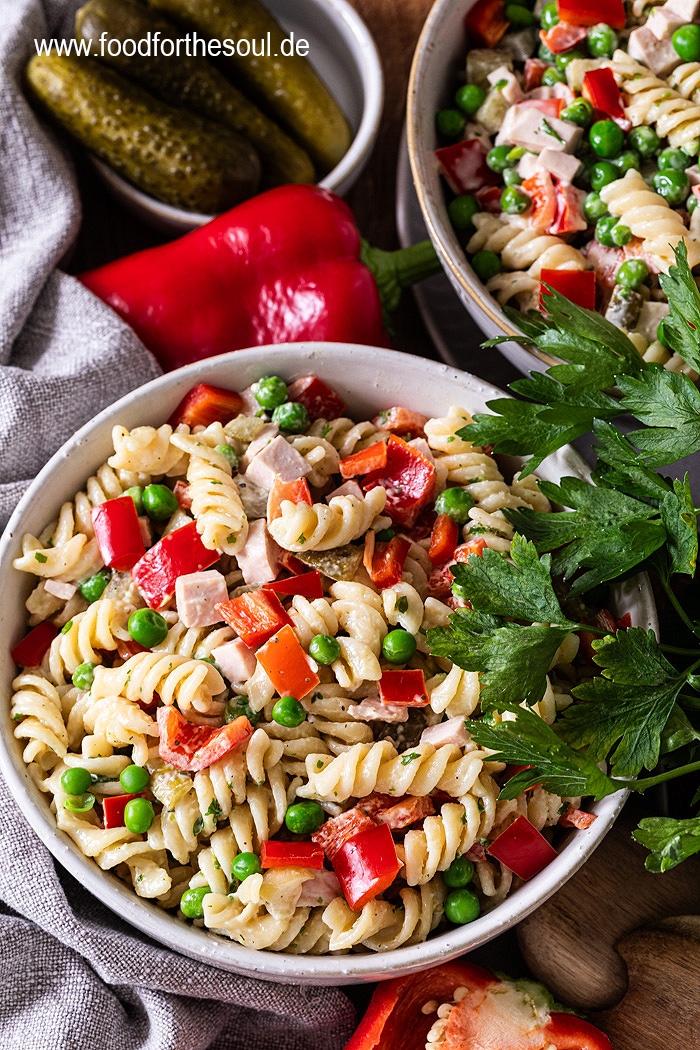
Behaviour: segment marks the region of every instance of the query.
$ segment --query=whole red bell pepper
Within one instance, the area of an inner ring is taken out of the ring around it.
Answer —
[[[363,245],[350,208],[335,194],[311,185],[290,185],[272,189],[245,202],[178,240],[116,261],[81,275],[81,282],[116,311],[129,324],[166,370],[244,347],[289,342],[315,340],[377,345],[390,345],[383,321],[383,304],[388,309],[395,307],[400,289],[441,270],[438,259],[429,240],[391,254]]]

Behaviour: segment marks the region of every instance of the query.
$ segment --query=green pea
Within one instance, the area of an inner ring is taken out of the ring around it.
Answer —
[[[617,272],[616,277],[616,283],[627,289],[638,291],[646,279],[649,273],[648,267],[642,260],[630,259],[622,263]]]
[[[465,888],[451,890],[445,901],[445,915],[450,922],[456,925],[461,925],[474,921],[480,915],[480,905],[476,894]]]
[[[628,135],[627,141],[629,147],[639,153],[642,158],[648,159],[656,155],[660,144],[660,139],[656,132],[653,128],[642,125],[631,130]]]
[[[559,22],[559,17],[557,7],[557,3],[554,1],[547,4],[543,9],[540,16],[541,27],[546,30],[550,29]]]
[[[75,686],[82,690],[89,690],[93,684],[95,667],[96,665],[90,662],[84,662],[77,667],[73,673],[72,677],[72,681]]]
[[[696,158],[700,149],[700,139],[693,139],[682,144],[680,148],[686,155],[692,158]]]
[[[684,171],[688,166],[688,155],[682,150],[669,147],[663,150],[658,154],[657,163],[659,170],[675,170]]]
[[[595,236],[599,243],[607,247],[614,247],[616,246],[612,236],[612,231],[619,221],[617,217],[613,216],[605,216],[598,221],[595,232]]]
[[[516,187],[507,187],[503,192],[501,199],[501,210],[507,214],[521,214],[528,210],[531,204],[530,198]]]
[[[509,168],[504,171],[503,176],[504,183],[507,187],[520,185],[523,181],[516,168]]]
[[[629,169],[639,170],[641,161],[639,154],[635,151],[631,150],[624,150],[612,161],[620,174],[625,174]]]
[[[238,457],[236,451],[229,444],[221,444],[216,446],[215,447],[215,451],[224,456],[230,464],[233,472],[237,471],[238,467]]]
[[[693,62],[700,61],[700,26],[693,24],[686,24],[676,29],[672,36],[672,43],[676,52],[684,62]]]
[[[607,206],[602,200],[597,192],[593,191],[587,195],[584,199],[582,207],[585,218],[591,223],[597,222],[601,218],[607,214]]]
[[[605,159],[611,159],[617,157],[621,152],[624,141],[624,134],[621,128],[612,120],[603,120],[594,122],[589,131],[589,143],[596,154]]]
[[[150,649],[164,641],[168,633],[168,625],[164,618],[157,612],[149,608],[141,608],[133,612],[128,619],[128,630],[132,638],[141,645]]]
[[[691,216],[696,209],[698,205],[698,199],[692,192],[688,197],[685,203],[685,208]]]
[[[409,632],[402,629],[396,629],[389,632],[385,637],[382,643],[382,654],[387,661],[393,664],[404,664],[415,654],[417,644],[415,637]]]
[[[509,158],[511,147],[507,145],[494,146],[490,151],[488,151],[486,158],[486,162],[489,168],[497,173],[502,174],[506,168],[513,166],[513,162]]]
[[[482,105],[486,96],[484,89],[475,84],[464,84],[458,90],[455,96],[455,102],[458,108],[464,113],[469,116],[474,115]]]
[[[253,711],[246,696],[235,696],[227,701],[225,706],[224,713],[225,723],[229,723],[241,716],[245,716],[251,724],[253,726],[257,725],[261,717],[260,712]]]
[[[90,603],[100,599],[111,578],[111,570],[107,568],[103,568],[99,572],[80,583],[78,588],[84,599]]]
[[[285,815],[285,824],[288,830],[296,834],[308,835],[317,831],[325,821],[326,815],[321,807],[317,802],[310,800],[304,800],[289,806]]]
[[[86,792],[92,784],[92,777],[89,771],[83,767],[76,766],[65,769],[61,776],[61,785],[63,790],[69,795],[78,796]]]
[[[537,20],[533,13],[524,6],[513,4],[508,4],[505,8],[505,16],[512,28],[516,30],[530,27],[535,24]]]
[[[146,799],[140,798],[136,798],[127,802],[124,811],[124,824],[127,829],[133,833],[139,834],[146,833],[152,825],[155,816],[152,803]]]
[[[474,873],[474,867],[473,863],[463,856],[458,856],[443,873],[443,880],[448,888],[453,889],[458,889],[464,887],[472,880]]]
[[[556,59],[556,55],[543,43],[541,43],[538,49],[537,56],[542,61],[554,63]]]
[[[273,705],[272,718],[276,723],[286,727],[292,728],[302,724],[306,719],[306,713],[300,702],[292,696],[283,696]]]
[[[618,247],[623,247],[631,241],[632,237],[632,233],[629,227],[618,221],[614,226],[611,227],[610,234],[614,245]]]
[[[381,542],[388,542],[396,536],[396,531],[390,528],[386,528],[388,529],[383,529],[376,532],[375,537],[376,541]]]
[[[580,51],[575,49],[556,56],[555,63],[558,69],[565,70],[570,62],[588,57]]]
[[[71,795],[64,800],[64,808],[72,812],[81,813],[88,812],[95,806],[95,796],[91,793],[86,792],[78,795]]]
[[[241,882],[251,875],[261,873],[262,869],[260,860],[257,855],[251,852],[244,852],[237,855],[232,862],[232,876]]]
[[[579,98],[564,108],[563,108],[560,115],[562,119],[573,123],[584,128],[590,124],[593,118],[593,108],[590,102],[583,98]]]
[[[656,172],[652,179],[653,186],[657,193],[662,196],[671,207],[675,207],[681,204],[687,196],[690,188],[689,178],[685,172],[672,169]]]
[[[598,161],[590,168],[590,179],[592,188],[596,191],[600,191],[604,187],[620,178],[620,174],[613,164],[607,161]]]
[[[436,126],[439,134],[445,138],[452,139],[457,139],[463,134],[465,125],[465,116],[460,110],[452,108],[448,108],[439,111],[436,116]]]
[[[340,644],[334,637],[327,635],[318,635],[313,637],[309,645],[309,655],[318,663],[326,666],[331,664],[340,658],[341,652]]]
[[[552,87],[558,83],[566,83],[566,75],[562,70],[554,66],[545,70],[542,76],[542,85],[545,86]]]
[[[600,23],[591,27],[588,32],[587,41],[589,52],[594,57],[607,58],[611,58],[618,45],[618,37],[614,30],[608,25],[604,23]]]
[[[135,505],[138,516],[144,513],[143,495],[144,489],[140,486],[132,486],[124,491],[123,495],[131,497]]]
[[[454,228],[459,231],[463,231],[472,227],[474,215],[478,213],[480,209],[475,197],[469,194],[466,194],[455,197],[448,205],[448,215]]]
[[[143,506],[148,516],[155,521],[166,521],[178,510],[178,502],[172,490],[163,484],[150,484],[143,490]]]
[[[469,513],[474,505],[474,499],[466,489],[457,486],[444,489],[435,501],[435,511],[439,514],[446,514],[459,524],[465,524],[469,519]]]
[[[307,430],[310,424],[308,413],[304,405],[298,402],[286,402],[285,404],[277,406],[274,410],[272,416],[272,420],[278,424],[280,430],[291,433],[301,433]]]
[[[124,768],[119,775],[119,780],[122,788],[128,794],[135,794],[143,791],[149,783],[150,777],[148,770],[142,766],[133,764]]]
[[[255,399],[262,408],[267,409],[273,409],[284,403],[288,400],[288,389],[286,383],[279,376],[269,376],[261,379],[255,388]]]
[[[502,265],[499,257],[495,252],[487,250],[481,250],[474,255],[471,259],[471,266],[480,280],[485,283],[502,271]]]
[[[208,886],[187,889],[182,895],[180,902],[180,908],[183,914],[186,918],[195,919],[203,918],[204,913],[203,908],[203,900],[206,895],[212,892]]]

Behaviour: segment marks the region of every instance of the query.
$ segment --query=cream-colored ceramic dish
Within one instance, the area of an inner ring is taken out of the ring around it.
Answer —
[[[598,818],[588,830],[573,832],[557,857],[544,871],[512,893],[500,906],[466,926],[455,927],[423,943],[388,953],[326,957],[300,956],[251,950],[179,920],[136,896],[130,888],[82,855],[70,839],[56,828],[46,800],[27,775],[19,747],[10,730],[10,695],[14,669],[8,652],[26,630],[24,602],[32,582],[11,566],[26,530],[38,534],[111,451],[111,427],[118,422],[128,427],[165,422],[188,388],[201,381],[240,390],[265,374],[276,373],[288,380],[310,373],[319,374],[347,400],[349,413],[359,419],[369,417],[396,403],[427,414],[442,415],[452,403],[483,412],[486,401],[503,395],[500,390],[445,365],[383,349],[335,343],[301,343],[239,351],[178,370],[149,383],[99,414],[64,445],[37,477],[16,510],[0,543],[0,585],[4,599],[0,607],[0,714],[0,768],[23,814],[46,846],[83,886],[142,932],[184,954],[227,970],[277,981],[314,984],[356,983],[392,977],[445,961],[486,942],[514,925],[551,896],[587,859],[611,827],[625,800],[623,791],[593,806]],[[656,630],[657,622],[648,580],[640,578],[627,584],[618,599],[620,610],[630,611],[634,623]],[[586,465],[572,449],[566,449],[549,458],[538,473],[552,481],[567,473],[587,477]]]

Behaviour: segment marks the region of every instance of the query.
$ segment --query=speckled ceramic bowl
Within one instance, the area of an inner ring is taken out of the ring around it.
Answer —
[[[0,583],[4,600],[0,605],[0,719],[6,730],[0,734],[0,768],[24,816],[49,850],[88,890],[145,934],[184,954],[230,971],[282,982],[339,985],[393,977],[448,960],[474,948],[510,928],[551,896],[588,858],[607,833],[623,805],[623,791],[591,807],[598,817],[589,829],[570,834],[555,860],[536,877],[516,889],[504,902],[469,925],[455,927],[423,943],[385,953],[330,957],[300,956],[247,949],[206,930],[192,927],[137,896],[132,889],[85,857],[68,836],[57,830],[46,797],[33,785],[22,760],[20,747],[10,731],[10,693],[14,673],[9,651],[26,630],[24,601],[34,581],[11,567],[25,532],[39,533],[56,515],[61,503],[81,488],[90,474],[111,454],[111,426],[159,425],[168,418],[187,390],[200,381],[240,390],[265,374],[276,373],[288,380],[315,372],[346,398],[350,413],[360,420],[396,403],[430,415],[443,415],[450,405],[458,404],[472,411],[484,411],[486,401],[503,395],[501,391],[468,374],[454,370],[445,365],[384,349],[333,343],[302,343],[238,351],[178,370],[149,383],[100,413],[59,450],[32,484],[18,506],[0,543]],[[625,584],[618,597],[620,609],[631,612],[633,623],[656,629],[657,620],[647,579],[643,577]],[[587,477],[586,464],[569,448],[548,458],[538,473],[553,482],[566,474]]]

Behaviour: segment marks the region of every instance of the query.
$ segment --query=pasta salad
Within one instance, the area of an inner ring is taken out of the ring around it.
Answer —
[[[448,213],[476,275],[502,306],[526,311],[540,307],[544,284],[555,288],[579,305],[600,312],[628,334],[644,359],[677,371],[692,371],[668,346],[662,325],[669,308],[658,278],[673,264],[675,246],[684,241],[691,269],[700,263],[700,168],[700,5],[695,1],[589,0],[582,4],[567,0],[548,2],[478,0],[465,15],[468,43],[463,83],[455,83],[450,105],[437,113],[438,161],[449,191]]]
[[[555,858],[558,827],[588,827],[594,819],[576,798],[562,798],[535,785],[512,800],[498,800],[502,784],[516,773],[470,739],[464,719],[481,717],[479,675],[431,654],[427,634],[469,601],[454,585],[450,567],[493,549],[508,559],[513,532],[504,508],[550,509],[534,478],[505,477],[489,449],[475,446],[463,435],[472,418],[461,406],[436,419],[394,406],[372,420],[352,420],[338,394],[313,375],[288,384],[271,375],[240,393],[200,384],[190,391],[167,424],[113,429],[114,452],[39,536],[25,535],[13,566],[38,578],[26,604],[30,630],[14,649],[13,729],[33,781],[48,795],[57,826],[94,862],[131,885],[139,896],[249,948],[298,953],[381,951],[424,940],[439,927],[470,922]],[[580,637],[572,633],[553,657],[545,694],[532,710],[549,723],[570,703]]]

